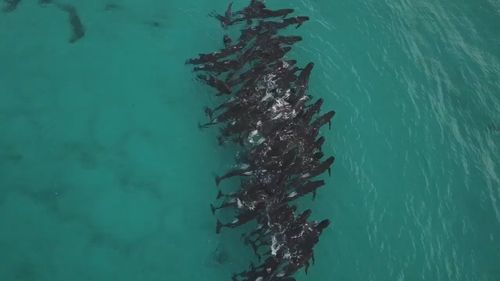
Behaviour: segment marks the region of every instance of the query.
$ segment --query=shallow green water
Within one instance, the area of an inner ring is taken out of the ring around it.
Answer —
[[[41,7],[34,1],[23,0],[15,12],[0,15],[0,280],[230,280],[230,273],[246,267],[250,253],[238,240],[238,233],[226,231],[216,237],[213,218],[208,207],[216,193],[212,175],[231,167],[233,150],[217,146],[214,131],[199,131],[195,125],[203,118],[202,106],[216,102],[183,63],[187,57],[219,48],[222,34],[217,23],[205,15],[214,8],[222,11],[228,2],[208,0],[176,1],[171,0],[115,1],[118,8],[105,12],[105,1],[66,1],[76,5],[88,34],[74,45],[67,43],[70,33],[66,15],[52,7]],[[301,207],[312,207],[316,218],[330,217],[333,222],[316,249],[316,265],[299,280],[500,280],[500,155],[499,151],[500,131],[500,2],[492,0],[460,1],[360,1],[295,0],[285,2],[269,1],[271,6],[292,7],[313,20],[296,31],[305,38],[290,55],[302,63],[317,62],[310,84],[312,94],[326,99],[325,107],[337,110],[333,131],[324,131],[328,149],[337,156],[332,176],[314,203],[303,199]]]

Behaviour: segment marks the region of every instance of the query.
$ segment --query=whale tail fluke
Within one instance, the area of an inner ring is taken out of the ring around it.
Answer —
[[[213,118],[212,119],[213,115],[213,110],[208,107],[204,107],[204,111],[207,116],[212,120]]]
[[[217,195],[216,199],[220,199],[223,195],[221,191],[219,190],[217,194]]]

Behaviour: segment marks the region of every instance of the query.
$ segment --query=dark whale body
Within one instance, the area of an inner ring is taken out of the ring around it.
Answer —
[[[231,38],[226,31],[221,43],[222,49],[187,60],[186,63],[194,65],[198,80],[217,90],[214,94],[222,102],[204,109],[209,119],[205,124],[198,123],[200,128],[218,125],[217,139],[220,145],[231,143],[240,149],[236,157],[237,165],[221,176],[214,176],[217,187],[225,179],[234,177],[239,179],[238,189],[225,193],[218,189],[217,204],[210,204],[211,212],[215,215],[226,210],[234,212],[233,220],[222,222],[218,217],[215,229],[217,234],[224,228],[235,228],[252,221],[256,222],[256,229],[242,235],[243,242],[252,248],[259,262],[257,266],[251,263],[249,269],[232,275],[233,281],[294,281],[293,274],[303,268],[307,274],[310,265],[315,263],[313,249],[318,242],[321,233],[329,224],[329,220],[319,221],[310,221],[311,209],[298,214],[294,200],[311,193],[314,200],[318,189],[326,186],[324,180],[314,180],[317,176],[330,171],[335,158],[321,149],[326,138],[319,136],[322,125],[330,124],[335,112],[330,110],[320,116],[323,99],[314,100],[308,92],[309,80],[314,66],[312,62],[302,67],[297,66],[297,61],[288,57],[293,45],[302,40],[300,36],[280,35],[280,30],[292,26],[299,27],[310,18],[303,16],[288,16],[294,9],[271,10],[260,0],[251,0],[250,4],[241,10],[233,12],[231,3],[223,14],[211,13],[220,23],[224,29],[234,25],[242,25],[240,37]]]

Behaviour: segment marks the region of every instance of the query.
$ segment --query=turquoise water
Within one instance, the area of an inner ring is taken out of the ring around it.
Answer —
[[[0,280],[230,280],[231,272],[246,268],[251,252],[241,244],[238,232],[224,231],[219,236],[214,233],[215,221],[208,206],[217,193],[212,176],[231,167],[233,150],[217,146],[215,130],[198,131],[196,123],[204,118],[202,107],[217,101],[183,63],[186,58],[221,47],[221,30],[216,22],[205,15],[213,9],[224,10],[227,0],[159,1],[114,1],[115,9],[105,10],[106,1],[65,1],[76,6],[86,30],[84,39],[69,45],[70,31],[66,14],[50,6],[40,7],[35,0],[23,0],[14,12],[0,14]],[[294,0],[290,1],[267,1],[271,7],[291,7],[313,19],[296,31],[305,38],[290,55],[303,64],[313,60],[316,64],[310,83],[310,93],[326,100],[324,108],[337,110],[332,131],[324,130],[327,148],[337,157],[328,186],[319,192],[317,201],[303,200],[300,207],[311,207],[315,218],[330,217],[333,222],[316,249],[316,262],[307,275],[299,274],[299,280],[500,280],[500,146],[500,2],[492,0],[462,1],[360,1]]]

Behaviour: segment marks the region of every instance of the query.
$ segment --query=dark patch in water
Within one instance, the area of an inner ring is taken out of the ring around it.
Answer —
[[[39,277],[36,271],[34,264],[25,261],[16,265],[14,271],[14,280],[18,280],[29,281],[39,280]]]
[[[2,161],[14,162],[16,163],[21,161],[24,159],[24,155],[21,153],[17,151],[15,146],[9,145],[11,146],[1,147],[0,150],[0,161],[4,162]]]
[[[9,161],[14,162],[18,162],[22,160],[23,160],[24,156],[22,154],[16,153],[12,153],[14,154],[9,154],[4,157]]]
[[[126,256],[131,254],[134,248],[133,244],[117,239],[111,235],[103,233],[101,230],[93,228],[93,233],[90,234],[89,241],[92,246],[99,248],[103,248],[103,247],[111,249]]]
[[[154,20],[148,20],[143,22],[144,24],[150,27],[157,28],[161,28],[163,25],[160,21]]]
[[[15,10],[21,1],[22,0],[4,0],[4,8],[3,6],[2,11],[8,13],[6,12],[11,12]]]
[[[39,3],[41,5],[51,4],[52,2],[52,0],[39,0],[38,4]]]
[[[53,185],[51,186],[46,186],[41,189],[37,190],[31,190],[28,188],[21,189],[21,188],[14,190],[20,194],[32,200],[37,203],[42,207],[53,214],[61,215],[59,206],[61,197],[63,197],[68,187],[64,186]]]
[[[67,4],[57,4],[57,7],[64,11],[68,13],[68,17],[72,30],[72,34],[70,38],[69,43],[74,43],[81,39],[85,34],[85,29],[83,25],[75,7],[71,5]]]
[[[493,123],[488,126],[488,131],[495,135],[500,135],[500,124],[497,124]]]
[[[71,5],[54,2],[51,0],[40,0],[37,2],[41,5],[51,4],[53,3],[60,9],[64,11],[68,14],[68,18],[72,29],[72,34],[70,38],[69,43],[74,43],[81,39],[85,34],[85,29],[83,24],[81,20],[75,7]],[[4,6],[2,9],[3,12],[11,12],[15,10],[18,6],[21,0],[4,0]]]
[[[24,159],[24,155],[23,154],[16,151],[6,151],[5,153],[1,153],[0,151],[0,159],[5,160],[9,162],[16,162],[16,163]]]
[[[229,257],[227,251],[225,251],[224,247],[219,244],[216,248],[213,253],[213,258],[217,265],[222,265],[228,261]]]
[[[107,11],[112,11],[121,10],[122,8],[121,6],[115,3],[108,3],[106,4],[105,5],[104,10]]]
[[[107,152],[105,147],[99,144],[92,142],[66,142],[68,143],[63,143],[61,151],[62,153],[61,155],[62,159],[76,160],[83,168],[88,169],[94,169],[98,166],[100,156]]]

